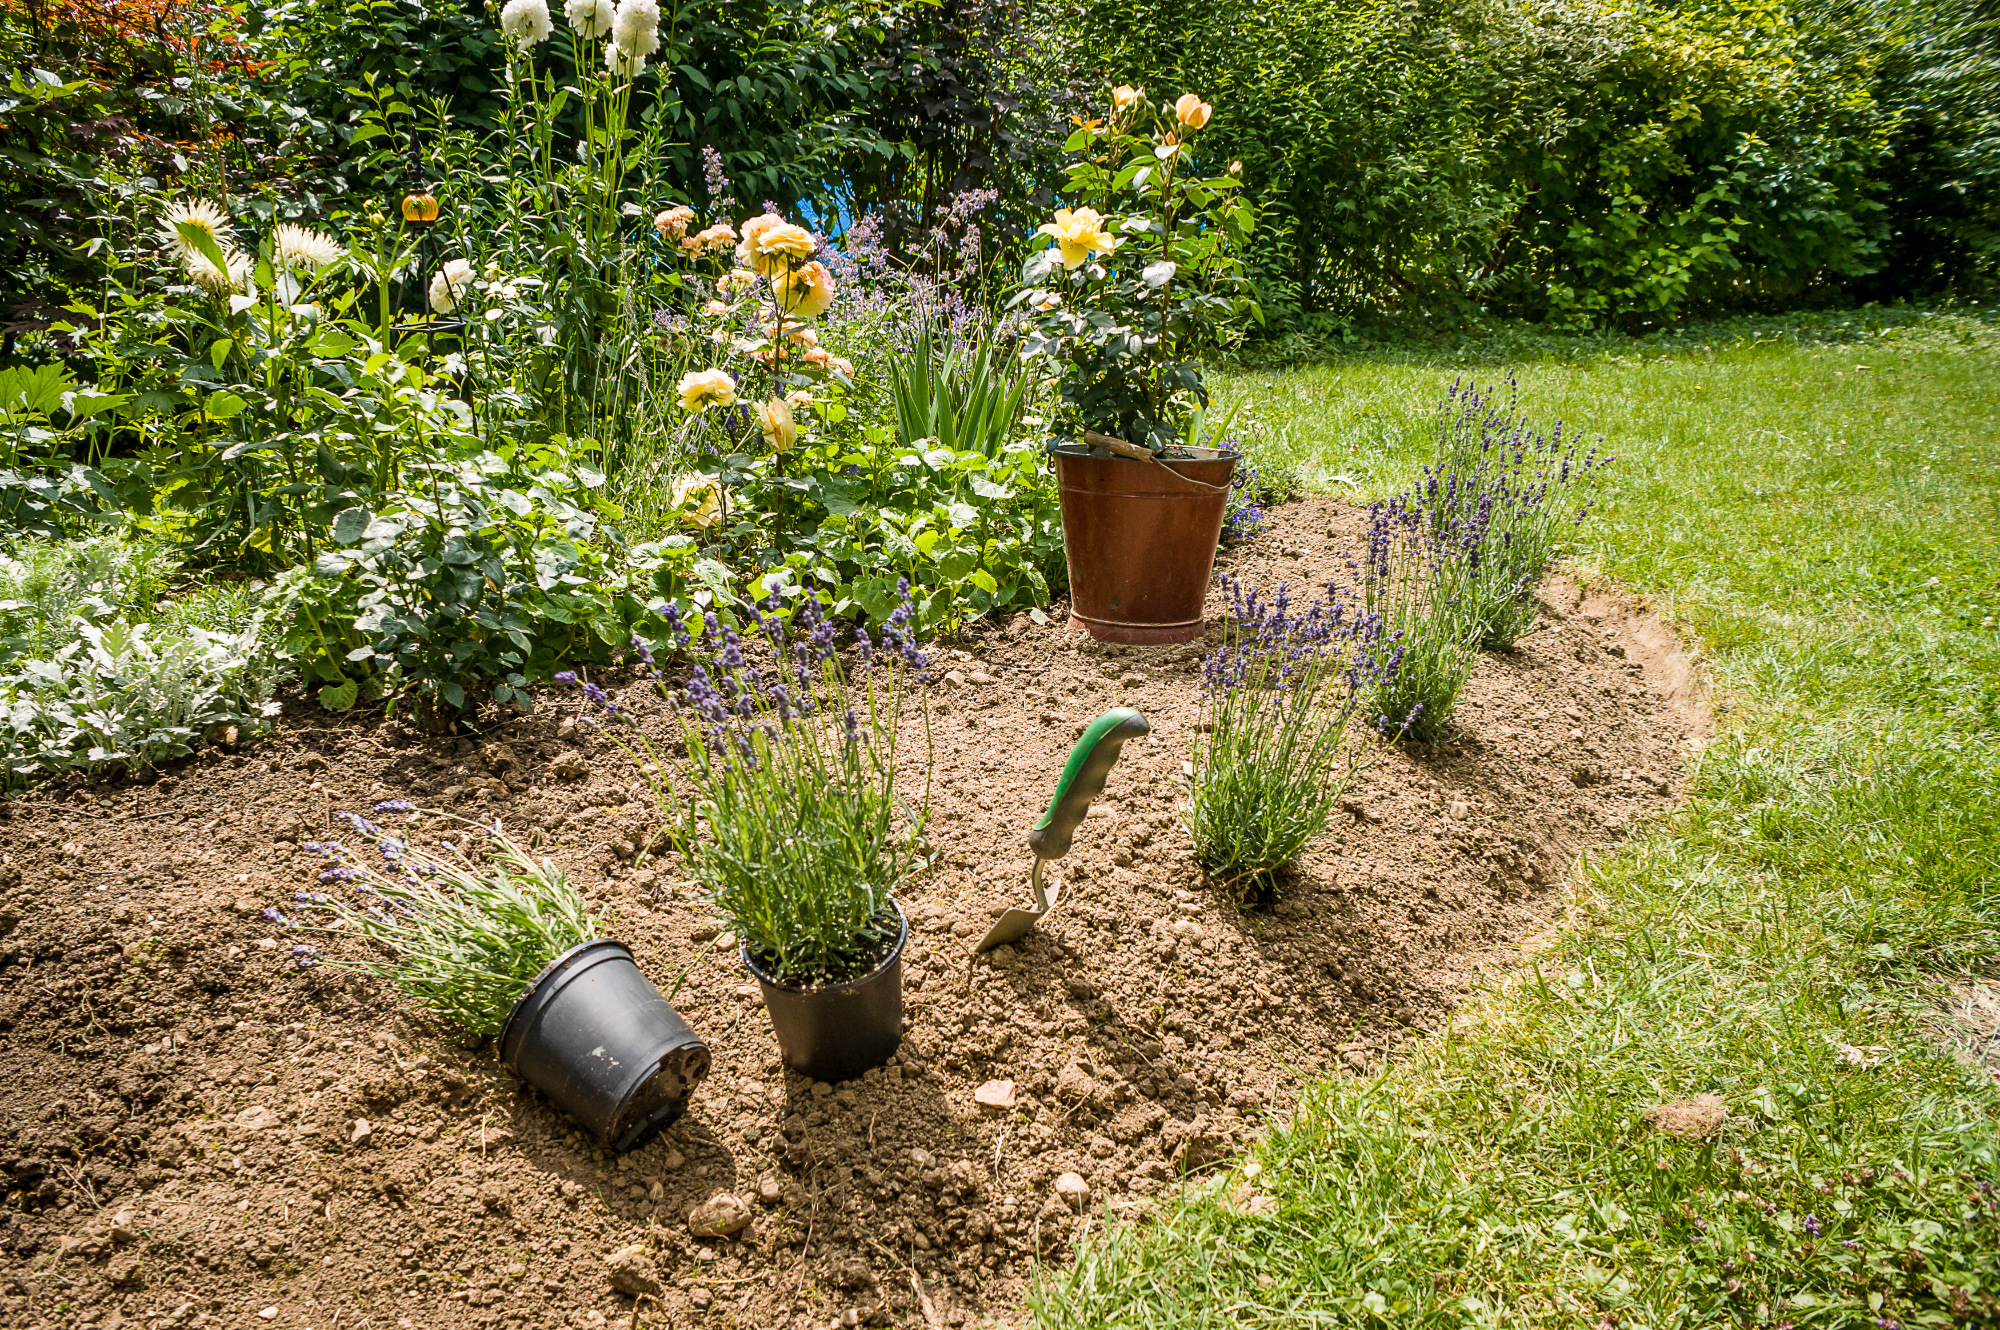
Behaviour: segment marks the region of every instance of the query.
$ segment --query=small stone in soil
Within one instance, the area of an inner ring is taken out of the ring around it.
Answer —
[[[984,1108],[1003,1111],[1012,1109],[1015,1105],[1014,1081],[1008,1080],[995,1080],[984,1083],[974,1091],[974,1101]]]
[[[350,1132],[350,1143],[356,1145],[363,1143],[371,1136],[373,1130],[370,1123],[365,1119],[356,1119]]]
[[[1054,1185],[1054,1189],[1058,1197],[1073,1210],[1081,1212],[1089,1202],[1091,1191],[1089,1185],[1079,1174],[1072,1172],[1065,1172],[1058,1177]]]
[[[750,1222],[751,1214],[749,1204],[733,1194],[721,1192],[695,1208],[688,1220],[690,1232],[697,1237],[718,1237],[736,1233]]]
[[[635,1297],[640,1295],[657,1296],[661,1290],[658,1267],[646,1253],[644,1244],[632,1244],[614,1251],[606,1260],[608,1281],[614,1291]]]

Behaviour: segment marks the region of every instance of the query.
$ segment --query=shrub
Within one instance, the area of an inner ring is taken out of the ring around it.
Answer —
[[[990,456],[983,452],[894,446],[879,432],[859,448],[831,442],[800,452],[803,475],[798,491],[812,504],[785,562],[762,581],[828,592],[830,613],[882,625],[905,599],[897,587],[907,581],[914,628],[926,633],[955,630],[972,617],[1046,605],[1067,578],[1055,485],[1035,441],[1012,439]],[[759,506],[739,510],[743,522],[760,520]]]
[[[1380,618],[1394,655],[1394,670],[1386,670],[1373,688],[1379,725],[1432,744],[1445,733],[1464,685],[1477,662],[1485,608],[1480,596],[1479,562],[1487,532],[1481,514],[1448,514],[1427,507],[1421,497],[1406,494],[1372,504],[1365,566],[1360,569],[1366,613]]]
[[[1276,870],[1294,861],[1325,828],[1331,812],[1353,778],[1355,762],[1341,747],[1357,707],[1394,667],[1378,617],[1357,614],[1352,593],[1334,584],[1301,615],[1293,615],[1284,589],[1267,605],[1259,592],[1225,576],[1222,583],[1231,600],[1225,642],[1205,663],[1202,680],[1202,719],[1192,747],[1192,798],[1185,815],[1202,868],[1242,899],[1273,894]]]
[[[522,475],[488,452],[461,463],[413,459],[403,469],[410,487],[340,513],[331,528],[336,544],[308,570],[295,570],[280,584],[276,599],[291,613],[284,644],[329,709],[346,710],[362,696],[411,700],[421,713],[474,710],[482,701],[527,705],[526,685],[551,676],[560,662],[606,660],[647,621],[647,591],[674,590],[678,572],[694,564],[691,550],[649,546],[651,587],[630,585],[589,503],[587,486],[564,471],[544,470]]]
[[[1114,89],[1104,120],[1082,118],[1064,148],[1075,157],[1067,167],[1064,194],[1071,202],[1038,230],[1053,241],[1023,264],[1021,289],[1010,302],[1025,321],[1024,359],[1045,364],[1057,381],[1057,437],[1077,437],[1091,430],[1158,453],[1200,440],[1199,414],[1209,402],[1195,357],[1215,340],[1225,322],[1262,316],[1250,294],[1239,251],[1255,225],[1255,209],[1238,196],[1241,179],[1198,147],[1214,108],[1188,92],[1172,107],[1155,110],[1141,89]]]
[[[19,657],[47,657],[76,640],[76,620],[108,620],[122,613],[137,620],[162,599],[179,562],[157,539],[99,536],[75,541],[19,540],[0,559],[0,664]]]
[[[548,859],[537,860],[495,825],[478,828],[474,842],[485,855],[483,867],[448,841],[431,850],[352,813],[335,814],[362,845],[353,848],[342,841],[306,845],[331,861],[320,882],[341,892],[297,892],[299,920],[267,907],[264,917],[282,926],[327,936],[351,936],[387,954],[387,960],[330,956],[313,943],[295,944],[290,953],[301,969],[324,963],[375,975],[424,1008],[476,1034],[498,1037],[515,1002],[558,955],[601,936],[599,919]],[[374,806],[376,815],[414,812],[408,803],[390,801]]]
[[[1484,533],[1467,593],[1477,607],[1480,645],[1492,649],[1508,649],[1537,622],[1533,592],[1569,532],[1584,522],[1592,504],[1578,495],[1612,459],[1592,444],[1579,456],[1574,435],[1566,439],[1560,421],[1548,436],[1525,424],[1519,405],[1519,392],[1510,375],[1504,404],[1493,390],[1455,383],[1446,395],[1432,462],[1425,466],[1420,489],[1424,507],[1436,525],[1476,524]]]
[[[210,732],[233,726],[241,737],[260,732],[277,709],[273,696],[287,670],[273,658],[263,616],[249,604],[249,588],[170,599],[165,595],[179,563],[158,539],[102,536],[67,543],[22,539],[0,558],[0,758],[6,781],[67,771],[92,773],[116,769],[136,773],[193,752]]]
[[[210,732],[232,726],[243,736],[262,731],[279,707],[272,697],[286,670],[274,657],[259,620],[237,636],[191,627],[179,632],[153,633],[147,625],[115,616],[104,623],[77,621],[75,639],[46,658],[16,660],[14,670],[0,678],[0,707],[6,715],[0,745],[8,773],[17,778],[67,771],[93,772],[121,767],[131,775],[193,752]]]
[[[1994,280],[2000,183],[1993,105],[1994,33],[1977,0],[1805,0],[1780,6],[1588,2],[1553,8],[1514,1],[1413,10],[1395,0],[1109,0],[1076,8],[1058,43],[1090,52],[1094,66],[1133,83],[1169,88],[1194,78],[1235,111],[1205,145],[1220,161],[1237,157],[1264,220],[1246,255],[1274,325],[1294,328],[1373,315],[1415,321],[1497,314],[1568,321],[1659,320],[1689,308],[1818,303],[1846,285],[1890,295]]]

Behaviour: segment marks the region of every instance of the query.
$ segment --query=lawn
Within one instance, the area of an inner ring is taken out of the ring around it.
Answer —
[[[1941,1008],[1953,990],[1992,968],[2000,927],[2000,328],[1985,316],[1860,313],[1750,323],[1650,338],[1486,340],[1441,353],[1372,353],[1304,369],[1241,371],[1220,381],[1221,399],[1246,403],[1253,436],[1315,489],[1377,496],[1408,482],[1427,453],[1433,404],[1454,375],[1515,378],[1533,417],[1602,435],[1618,460],[1574,565],[1645,596],[1704,649],[1718,722],[1688,804],[1574,875],[1564,916],[1527,959],[1463,1008],[1456,1030],[1372,1079],[1326,1081],[1229,1173],[1196,1187],[1149,1225],[1122,1231],[1040,1285],[1035,1312],[1047,1326],[1551,1325],[1613,1327],[1743,1324],[1880,1327],[2000,1324],[2000,1092],[1993,1069],[1954,1057]],[[1647,1107],[1707,1093],[1723,1097],[1729,1117],[1714,1141],[1671,1139],[1642,1122]]]

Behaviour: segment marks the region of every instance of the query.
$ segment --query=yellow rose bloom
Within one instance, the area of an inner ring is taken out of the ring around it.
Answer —
[[[788,259],[794,262],[808,258],[817,247],[817,242],[811,232],[795,224],[782,223],[765,229],[756,236],[754,243],[759,254],[774,262],[774,266],[782,266],[775,262],[780,259]]]
[[[1143,95],[1139,90],[1127,85],[1121,85],[1113,89],[1112,96],[1115,111],[1121,114],[1125,113],[1137,106]]]
[[[674,483],[671,494],[673,506],[680,511],[680,520],[687,525],[699,528],[711,527],[720,517],[719,488],[712,477],[696,472],[682,477]]]
[[[786,400],[772,399],[756,405],[753,409],[766,442],[775,451],[782,451],[796,442],[797,429],[790,404]]]
[[[1103,228],[1104,218],[1094,209],[1084,207],[1073,210],[1057,209],[1052,222],[1039,227],[1037,233],[1053,237],[1060,251],[1065,268],[1073,270],[1083,264],[1093,252],[1102,255],[1111,253],[1116,243]]]
[[[1174,110],[1178,122],[1190,128],[1201,128],[1207,124],[1213,112],[1212,105],[1201,100],[1195,93],[1185,93],[1176,101]]]
[[[788,315],[800,318],[815,318],[824,313],[833,303],[835,288],[833,277],[823,264],[816,261],[788,270],[779,267],[770,277],[774,297],[779,307]],[[767,232],[763,240],[767,243],[776,232]]]
[[[690,372],[679,381],[677,389],[683,407],[690,411],[702,411],[711,406],[729,407],[737,401],[734,379],[721,368]]]
[[[743,225],[740,242],[737,247],[737,257],[742,266],[751,270],[759,276],[768,276],[772,268],[772,259],[764,255],[759,248],[759,238],[766,232],[774,228],[787,225],[783,218],[770,212],[747,220]]]

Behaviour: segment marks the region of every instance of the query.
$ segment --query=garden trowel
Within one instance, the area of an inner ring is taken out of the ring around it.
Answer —
[[[999,945],[1017,942],[1057,906],[1061,893],[1061,883],[1045,887],[1043,877],[1045,862],[1062,857],[1070,848],[1075,830],[1086,815],[1091,802],[1101,792],[1126,740],[1149,732],[1151,726],[1140,712],[1127,706],[1111,709],[1090,723],[1068,756],[1050,805],[1028,835],[1028,843],[1035,856],[1030,882],[1033,904],[1006,910],[974,949],[974,956]]]

